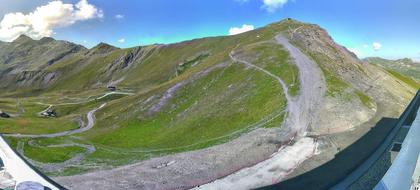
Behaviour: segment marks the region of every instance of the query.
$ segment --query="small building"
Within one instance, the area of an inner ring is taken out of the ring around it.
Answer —
[[[10,118],[10,115],[2,111],[0,111],[0,117],[5,118]]]
[[[48,110],[41,113],[42,116],[47,117],[56,117],[57,116],[56,112],[52,109],[48,109]]]
[[[118,89],[114,86],[109,86],[107,87],[109,91],[116,91]]]

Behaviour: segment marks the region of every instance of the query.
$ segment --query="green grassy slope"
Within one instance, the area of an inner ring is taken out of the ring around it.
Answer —
[[[15,144],[19,141],[25,144],[24,154],[35,160],[48,163],[62,161],[81,151],[78,147],[58,148],[48,148],[49,145],[71,142],[95,145],[97,151],[87,156],[80,167],[67,168],[62,175],[85,171],[84,165],[95,163],[106,166],[120,165],[159,155],[202,148],[228,141],[247,131],[260,127],[280,127],[283,122],[286,103],[283,90],[276,80],[259,71],[231,61],[228,54],[237,47],[239,57],[246,59],[252,57],[250,61],[282,78],[290,88],[290,93],[296,96],[299,92],[298,69],[292,64],[287,52],[273,41],[275,35],[295,24],[291,22],[266,27],[236,36],[204,38],[170,45],[157,45],[124,49],[107,48],[103,51],[91,50],[60,60],[45,69],[49,72],[60,73],[59,77],[44,88],[20,88],[5,95],[33,93],[34,97],[21,98],[26,112],[20,117],[8,119],[0,119],[0,131],[11,133],[49,133],[74,128],[76,118],[86,119],[85,114],[105,101],[108,105],[96,113],[97,122],[94,128],[84,133],[65,137],[36,140],[41,147],[31,146],[27,139],[9,138]],[[120,81],[117,85],[120,90],[134,92],[132,96],[117,96],[113,98],[74,105],[53,106],[59,118],[41,118],[35,114],[46,108],[35,103],[56,104],[80,101],[90,96],[97,97],[106,92],[105,87],[113,81]],[[175,89],[159,109],[153,110],[171,89]],[[8,101],[0,106],[13,112],[13,98]],[[26,127],[21,125],[18,121],[24,119],[32,122]],[[50,156],[36,156],[37,151]],[[65,123],[72,126],[66,127]]]
[[[409,77],[405,76],[401,74],[396,71],[389,69],[387,69],[388,72],[395,77],[403,82],[407,84],[413,88],[418,89],[420,89],[420,82],[415,80],[416,79],[413,79]]]

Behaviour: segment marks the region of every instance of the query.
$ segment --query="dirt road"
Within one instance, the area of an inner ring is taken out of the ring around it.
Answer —
[[[88,122],[86,126],[85,127],[83,123],[81,126],[82,127],[73,130],[65,131],[57,133],[47,134],[39,134],[35,135],[31,134],[5,134],[3,135],[8,137],[27,138],[52,138],[70,135],[81,133],[91,129],[94,125],[95,121],[95,118],[94,113],[98,110],[106,106],[106,102],[99,107],[92,110],[87,113],[87,118]]]
[[[283,142],[292,140],[289,138],[292,136],[296,142],[290,145],[284,146],[269,159],[249,168],[245,168],[233,174],[195,189],[251,189],[276,183],[282,180],[304,161],[312,156],[316,150],[316,140],[305,136],[306,131],[314,121],[320,104],[322,103],[326,87],[324,78],[321,71],[317,65],[298,49],[289,43],[288,39],[280,35],[276,37],[276,41],[284,47],[290,54],[299,70],[300,86],[300,94],[296,97],[289,96],[287,87],[281,79],[268,71],[249,62],[235,58],[233,53],[230,54],[233,60],[262,71],[268,75],[277,79],[284,89],[288,103],[287,107],[288,115],[279,135],[279,140]]]

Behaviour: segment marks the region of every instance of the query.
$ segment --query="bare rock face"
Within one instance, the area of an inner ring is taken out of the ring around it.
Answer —
[[[101,68],[99,71],[100,73],[98,78],[102,79],[101,83],[107,83],[110,85],[115,85],[123,81],[125,78],[124,72],[125,73],[129,72],[130,69],[134,67],[138,64],[147,56],[154,50],[146,47],[135,47],[137,48],[132,48],[120,54],[113,59],[108,62],[106,66]]]
[[[402,112],[403,107],[409,102],[415,90],[397,81],[382,69],[378,67],[360,61],[354,53],[352,53],[345,48],[335,43],[325,30],[316,25],[304,24],[292,32],[290,36],[291,41],[317,62],[324,72],[329,87],[340,88],[339,92],[329,92],[323,105],[320,112],[321,115],[318,121],[317,128],[313,129],[315,133],[325,133],[337,131],[338,132],[356,127],[372,118],[377,110],[376,103],[381,102],[392,102],[391,108]],[[361,99],[365,96],[369,97],[369,102],[362,102]],[[328,78],[334,78],[328,82]]]
[[[11,74],[9,73],[0,75],[0,87],[10,89],[14,89],[22,87],[33,87],[35,86],[39,88],[46,88],[50,84],[56,79],[57,79],[60,74],[58,72],[38,71],[22,71],[22,72]]]
[[[43,38],[39,40],[34,40],[25,35],[21,35],[21,36],[12,42],[8,43],[4,43],[0,45],[0,71],[10,69],[9,72],[12,73],[17,73],[23,71],[28,71],[41,70],[47,66],[53,64],[59,60],[63,59],[73,54],[87,50],[83,46],[77,45],[69,42],[56,40],[52,38]]]
[[[140,56],[145,53],[141,47],[137,47],[128,52],[124,55],[121,56],[114,60],[113,61],[108,67],[106,71],[107,75],[109,76],[113,74],[115,72],[126,69],[129,69],[137,59]]]
[[[324,105],[321,109],[319,116],[321,118],[329,118],[325,119],[319,120],[318,128],[313,129],[316,134],[328,134],[341,132],[353,129],[361,124],[366,122],[375,115],[376,109],[370,109],[364,105],[359,99],[355,98],[349,101],[344,101],[337,98],[327,97],[324,102]]]
[[[51,83],[59,77],[61,73],[54,71],[48,71],[47,68],[55,64],[56,62],[67,59],[78,53],[87,50],[82,46],[64,41],[59,41],[52,38],[46,37],[39,40],[34,40],[27,36],[22,35],[12,42],[8,43],[4,42],[0,43],[0,86],[5,91],[20,88],[34,88],[39,89],[48,87]]]

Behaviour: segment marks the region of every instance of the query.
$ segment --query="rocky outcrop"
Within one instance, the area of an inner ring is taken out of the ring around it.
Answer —
[[[121,82],[121,78],[122,80],[124,78],[123,74],[129,71],[130,68],[139,63],[153,51],[153,48],[141,47],[135,47],[137,48],[132,48],[125,52],[126,53],[121,53],[119,56],[112,60],[112,62],[107,64],[107,66],[102,68],[100,72],[100,78],[105,79],[104,83],[110,83],[114,84],[116,80],[117,81]]]
[[[49,86],[56,79],[57,79],[60,74],[58,72],[38,71],[22,71],[22,72],[14,74],[4,74],[0,75],[0,87],[4,89],[2,90],[9,89],[14,89],[22,87],[28,87],[36,89],[37,88],[45,88]]]
[[[291,32],[288,38],[321,66],[327,79],[327,84],[329,87],[329,93],[323,108],[322,114],[329,118],[327,122],[321,118],[316,126],[321,126],[314,130],[322,133],[326,131],[332,131],[340,129],[347,130],[355,127],[367,121],[372,117],[376,111],[375,105],[369,106],[368,98],[374,104],[377,102],[393,102],[394,109],[402,111],[402,105],[406,105],[416,90],[414,90],[402,85],[390,77],[384,70],[362,62],[358,59],[356,55],[345,48],[335,43],[329,34],[323,29],[316,25],[302,24]]]

